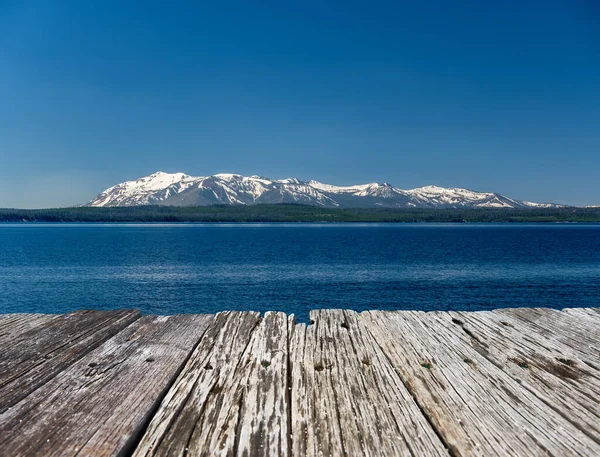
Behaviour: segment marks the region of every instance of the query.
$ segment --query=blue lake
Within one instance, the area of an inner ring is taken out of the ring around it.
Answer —
[[[138,308],[144,313],[212,313],[222,310],[277,310],[296,314],[300,320],[306,320],[310,309],[321,308],[449,310],[473,310],[521,306],[569,307],[578,306],[600,306],[600,224],[513,225],[455,224],[339,224],[214,224],[133,225],[87,224],[5,224],[0,226],[0,313],[33,312],[62,313],[78,309]]]

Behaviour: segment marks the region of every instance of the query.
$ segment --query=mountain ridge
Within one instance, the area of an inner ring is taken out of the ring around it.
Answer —
[[[221,173],[203,177],[196,177],[179,172],[175,173],[167,173],[160,171],[131,181],[127,181],[108,188],[86,205],[94,207],[117,206],[161,205],[174,206],[203,206],[217,204],[230,204],[245,205],[279,203],[295,203],[332,208],[533,208],[555,208],[565,206],[551,203],[536,203],[514,199],[495,192],[479,192],[457,187],[446,188],[432,185],[406,190],[395,187],[387,183],[371,183],[347,186],[338,186],[319,182],[314,180],[304,181],[294,177],[276,180],[256,175],[246,176],[230,173]]]

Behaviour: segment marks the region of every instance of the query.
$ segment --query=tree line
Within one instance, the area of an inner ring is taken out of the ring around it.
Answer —
[[[0,222],[153,222],[157,223],[180,222],[443,222],[600,222],[600,208],[544,208],[522,209],[499,208],[473,209],[438,208],[434,209],[414,208],[326,208],[294,204],[272,204],[268,205],[225,205],[180,207],[164,206],[110,207],[106,208],[86,207],[55,208],[49,209],[0,209]]]

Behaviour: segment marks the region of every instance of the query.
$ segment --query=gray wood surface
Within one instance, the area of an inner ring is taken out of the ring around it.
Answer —
[[[243,365],[238,366],[237,375],[241,388],[241,410],[234,426],[232,422],[228,429],[236,435],[238,444],[235,454],[242,456],[288,456],[290,438],[289,407],[290,379],[288,375],[288,337],[287,316],[283,313],[267,312],[259,326],[254,332],[250,343],[243,356]],[[232,454],[235,447],[231,447]]]
[[[9,345],[11,345],[16,338],[23,333],[46,324],[60,315],[48,314],[5,314],[0,316],[0,352],[4,350]]]
[[[164,394],[175,378],[212,319],[212,316],[196,315],[179,316],[146,316],[138,320],[72,365],[0,416],[0,453],[9,456],[108,456],[129,454]]]
[[[586,357],[586,363],[600,367],[598,360],[600,356],[600,326],[590,319],[578,318],[571,310],[561,311],[545,308],[507,308],[493,311],[495,313],[517,319],[529,328],[529,332],[536,338],[553,340],[559,342]]]
[[[590,337],[591,341],[590,347],[596,349],[600,355],[600,313],[598,309],[588,308],[570,308],[562,310],[562,313],[567,315],[575,321],[579,333],[585,333]]]
[[[67,367],[111,337],[141,316],[137,310],[121,310],[119,311],[81,311],[59,316],[41,325],[21,333],[0,351],[0,414],[55,376]]]
[[[298,456],[585,456],[600,456],[600,311],[596,309],[506,309],[487,312],[356,312],[345,310],[311,311],[309,326],[281,313],[225,312],[214,315],[140,316],[137,311],[79,312],[66,315],[0,315],[0,456]]]
[[[588,321],[593,321],[595,326],[600,320],[600,308],[566,308],[561,311],[565,313],[571,315],[579,316],[583,318]]]
[[[339,310],[311,311],[311,325],[300,324],[294,328],[290,350],[292,377],[292,454],[312,456],[325,455],[393,455],[402,456],[425,455],[437,456],[448,455],[444,445],[436,435],[391,364],[370,334],[359,321],[355,312]]]
[[[600,443],[600,372],[586,365],[579,353],[551,339],[541,339],[531,335],[526,327],[517,320],[491,312],[463,312],[459,313],[437,313],[436,318],[440,321],[461,340],[467,344],[474,338],[485,346],[485,351],[480,351],[483,356],[506,372],[548,407],[596,441]]]
[[[238,436],[242,432],[235,426],[241,418],[241,411],[243,407],[243,385],[240,381],[239,372],[245,372],[252,359],[247,350],[251,343],[253,334],[261,322],[260,314],[251,312],[225,312],[216,315],[214,321],[191,356],[188,362],[162,402],[134,454],[136,456],[189,456],[212,455],[237,455],[240,448]]]
[[[360,318],[392,361],[424,412],[454,455],[483,455],[487,456],[522,455],[559,455],[563,456],[600,455],[600,444],[582,431],[579,424],[574,424],[534,394],[487,357],[489,348],[486,342],[471,337],[468,342],[457,336],[453,323],[436,313],[412,312],[372,312],[361,313]]]

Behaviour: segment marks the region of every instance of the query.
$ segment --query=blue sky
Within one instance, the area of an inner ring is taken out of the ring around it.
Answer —
[[[516,198],[576,204],[600,204],[600,7],[597,1],[446,1],[334,2],[305,0],[301,2],[259,1],[182,2],[178,1],[0,1],[0,207],[47,207],[83,203],[110,185],[157,171],[181,171],[195,175],[231,172],[281,178],[293,176],[338,184],[384,181],[405,189],[430,184],[500,192]]]

